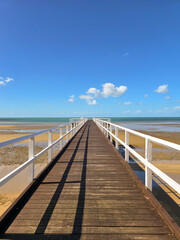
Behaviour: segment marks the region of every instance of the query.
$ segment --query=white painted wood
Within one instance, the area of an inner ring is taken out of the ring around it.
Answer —
[[[52,131],[49,131],[48,134],[48,146],[51,146],[52,144]],[[48,153],[48,161],[49,163],[52,159],[52,148],[49,148]]]
[[[29,139],[29,144],[28,159],[29,159],[33,158],[35,154],[35,138],[33,137]],[[30,183],[34,178],[34,161],[32,161],[30,165],[28,167],[28,182]]]
[[[69,125],[67,125],[66,128],[66,144],[68,142],[69,138],[67,133],[69,132]]]
[[[118,137],[118,129],[119,128],[115,127],[115,135],[117,139]],[[118,150],[118,141],[119,140],[115,139],[115,146]]]
[[[147,163],[148,162],[152,163],[150,162],[152,162],[152,144],[149,139],[145,139],[145,158],[146,162],[145,169],[145,185],[148,189],[152,191],[152,171],[148,168]]]
[[[126,146],[125,151],[125,161],[129,163],[129,151]],[[129,134],[126,130],[125,133],[125,144],[129,146]]]
[[[60,139],[62,138],[62,132],[63,128],[61,126],[59,129]],[[63,140],[60,140],[60,149],[61,150],[63,146]]]
[[[71,133],[70,134],[70,138],[72,138],[72,131],[73,127],[71,122],[70,127]]]
[[[112,143],[112,125],[110,123],[110,140]]]

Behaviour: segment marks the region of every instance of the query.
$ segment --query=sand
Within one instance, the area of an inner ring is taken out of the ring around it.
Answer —
[[[22,172],[17,175],[7,183],[4,186],[0,187],[0,217],[7,209],[28,185],[28,167],[22,171]],[[1,178],[19,166],[19,164],[16,164],[7,166],[1,165],[0,167],[0,178]],[[35,166],[35,176],[37,176],[43,169],[46,165],[46,163],[36,163]]]

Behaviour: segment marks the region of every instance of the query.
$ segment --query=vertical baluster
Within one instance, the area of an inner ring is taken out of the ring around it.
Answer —
[[[72,129],[73,127],[71,122],[70,127],[71,133],[70,134],[70,138],[72,138]]]
[[[70,126],[66,125],[66,135],[67,133],[66,138],[66,144],[68,141],[68,137],[69,139],[67,132],[69,131],[69,127]]]
[[[110,123],[110,130],[111,134],[110,135],[110,140],[112,143],[112,134],[111,136],[112,132],[112,125]]]
[[[49,131],[48,134],[48,145],[49,147],[52,143],[52,131]],[[50,147],[48,151],[48,164],[52,159],[52,147]]]
[[[33,157],[34,157],[35,153],[35,138],[33,137],[29,139],[29,150],[28,157],[29,159]],[[28,170],[28,182],[30,183],[34,178],[34,161],[29,165]]]
[[[146,162],[152,162],[152,144],[149,139],[145,139],[145,158]],[[152,191],[152,172],[146,165],[145,168],[145,184],[147,188],[151,191]]]
[[[60,151],[62,149],[63,145],[63,140],[64,139],[60,140]],[[61,126],[59,130],[60,138],[62,137],[62,128]]]
[[[129,132],[125,130],[125,144],[129,146]],[[128,162],[129,162],[129,151],[125,146],[125,161]]]
[[[118,137],[118,129],[119,128],[115,127],[115,136]],[[115,140],[115,146],[118,150],[118,142],[119,141]]]

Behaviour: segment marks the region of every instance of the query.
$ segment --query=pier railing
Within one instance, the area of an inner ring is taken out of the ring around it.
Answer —
[[[111,143],[114,138],[115,144],[115,146],[118,150],[118,143],[122,144],[125,148],[125,161],[129,163],[129,155],[130,153],[134,156],[144,165],[145,169],[145,186],[152,191],[152,174],[155,174],[171,187],[178,193],[180,194],[180,185],[166,174],[152,164],[152,143],[155,143],[163,146],[166,147],[180,151],[180,145],[164,140],[144,134],[112,123],[107,121],[104,121],[100,119],[96,118],[92,119],[102,131],[108,138],[109,135]],[[144,138],[145,142],[145,158],[135,151],[129,144],[129,135],[130,133],[140,137]],[[119,130],[124,130],[125,132],[125,142],[124,142],[119,138],[118,133]]]
[[[11,172],[2,178],[0,180],[0,186],[4,185],[6,183],[20,172],[27,167],[28,167],[28,182],[30,183],[34,178],[34,168],[35,160],[39,157],[44,153],[48,151],[48,161],[49,163],[52,159],[52,147],[56,145],[58,143],[60,143],[60,150],[62,149],[63,145],[63,139],[66,138],[66,143],[70,140],[77,131],[85,124],[87,120],[86,118],[83,118],[78,121],[74,121],[66,124],[60,125],[56,127],[49,129],[44,130],[36,133],[21,137],[10,140],[3,142],[0,143],[0,148],[4,147],[21,142],[25,140],[29,141],[28,146],[29,144],[28,159],[28,160]],[[41,151],[36,154],[35,153],[35,138],[36,136],[44,134],[44,133],[48,133],[48,146]],[[58,130],[59,132],[59,138],[53,142],[52,137],[52,135],[53,131],[57,131]],[[63,135],[63,130],[65,127],[65,132]]]

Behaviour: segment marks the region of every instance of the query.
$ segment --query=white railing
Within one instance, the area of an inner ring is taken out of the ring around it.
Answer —
[[[166,183],[171,187],[178,193],[180,194],[180,184],[179,184],[159,169],[152,164],[152,143],[154,143],[180,151],[180,145],[167,141],[154,137],[126,128],[109,122],[107,121],[103,121],[97,118],[94,118],[93,120],[106,136],[110,135],[110,140],[111,142],[114,137],[115,142],[115,146],[118,150],[118,143],[122,144],[125,148],[125,161],[129,163],[129,153],[130,153],[136,157],[145,167],[145,186],[152,191],[152,173],[153,173],[159,177]],[[129,133],[136,135],[145,139],[145,158],[143,157],[134,150],[129,146]],[[118,136],[118,131],[120,130],[124,130],[125,132],[125,142],[122,141]],[[113,133],[113,128],[115,133],[114,135]]]
[[[63,145],[63,140],[66,136],[66,143],[70,140],[75,133],[86,123],[87,119],[85,118],[78,121],[65,124],[49,129],[44,130],[36,133],[21,137],[13,139],[8,141],[2,142],[0,144],[0,148],[8,146],[25,140],[29,140],[29,149],[28,160],[24,163],[8,174],[2,178],[0,180],[0,186],[4,185],[6,183],[20,172],[27,167],[29,168],[28,171],[28,182],[30,183],[34,178],[34,166],[35,160],[48,150],[48,161],[49,163],[52,159],[52,147],[56,145],[56,144],[60,142],[60,150],[62,149]],[[41,151],[39,153],[35,154],[35,137],[44,133],[48,133],[48,146]],[[59,138],[53,142],[52,139],[52,134],[54,130],[59,130]],[[65,134],[63,134],[63,128],[67,129],[66,130]]]

